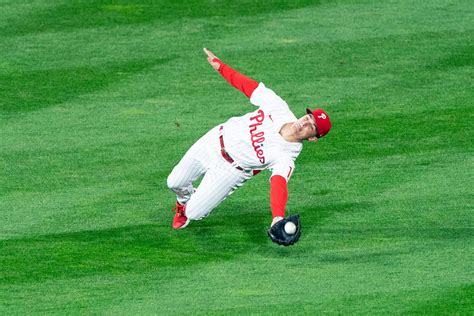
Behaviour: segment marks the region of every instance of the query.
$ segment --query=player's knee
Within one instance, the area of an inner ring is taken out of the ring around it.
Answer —
[[[167,180],[167,184],[168,188],[172,190],[180,187],[179,179],[172,174],[174,173],[172,173],[168,176]]]

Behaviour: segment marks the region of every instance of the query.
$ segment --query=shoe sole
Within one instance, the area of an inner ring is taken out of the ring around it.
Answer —
[[[186,227],[187,227],[190,222],[190,219],[187,219],[186,223],[177,229],[182,229]]]
[[[188,220],[181,226],[176,228],[172,226],[172,228],[176,230],[185,228],[190,223],[190,219],[186,219]]]

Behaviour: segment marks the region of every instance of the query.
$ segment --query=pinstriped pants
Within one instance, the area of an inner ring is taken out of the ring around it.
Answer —
[[[211,130],[197,141],[186,153],[180,161],[173,169],[167,180],[168,187],[176,194],[178,203],[186,204],[185,215],[192,220],[199,220],[206,216],[239,186],[252,177],[252,173],[238,170],[221,156],[221,148],[219,142],[219,125]],[[202,175],[204,175],[201,182],[195,191],[192,183]]]

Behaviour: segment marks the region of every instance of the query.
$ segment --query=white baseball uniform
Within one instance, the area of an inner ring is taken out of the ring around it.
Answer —
[[[168,187],[177,194],[177,201],[182,204],[186,204],[186,215],[188,219],[197,220],[206,216],[239,186],[252,177],[256,170],[270,169],[272,176],[279,175],[288,181],[294,170],[295,166],[294,162],[302,150],[302,142],[288,142],[279,133],[283,125],[297,120],[285,101],[261,82],[251,94],[249,101],[259,109],[240,117],[234,117],[212,129],[197,141],[174,168],[167,180]],[[202,175],[204,176],[196,191],[192,183]]]

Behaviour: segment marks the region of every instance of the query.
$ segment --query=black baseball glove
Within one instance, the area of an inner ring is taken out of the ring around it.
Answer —
[[[268,231],[268,235],[273,242],[283,246],[287,246],[292,245],[298,241],[300,237],[301,233],[301,227],[299,215],[295,213],[295,215],[290,216],[281,220],[273,225]],[[294,234],[288,234],[285,230],[285,224],[289,222],[293,222],[296,226],[296,230]]]

